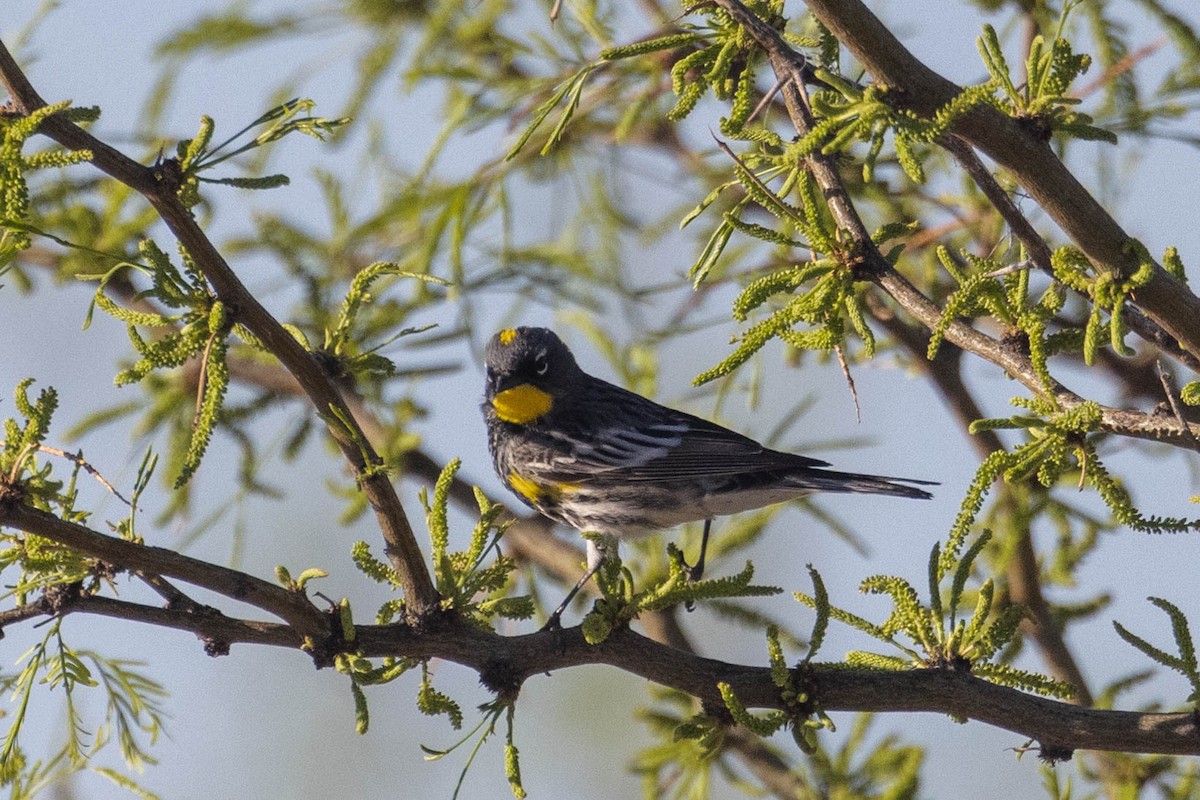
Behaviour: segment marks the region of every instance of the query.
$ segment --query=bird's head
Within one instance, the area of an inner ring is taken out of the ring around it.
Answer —
[[[485,354],[486,372],[485,401],[502,421],[517,424],[530,423],[547,413],[555,401],[577,382],[582,374],[571,352],[556,334],[549,329],[534,327],[518,327],[499,331],[488,343]]]

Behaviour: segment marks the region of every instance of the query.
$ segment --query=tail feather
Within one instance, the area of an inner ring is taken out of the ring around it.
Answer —
[[[813,469],[795,472],[787,481],[800,489],[808,489],[814,491],[850,493],[865,493],[923,499],[930,499],[934,495],[915,486],[935,486],[940,484],[935,482],[913,479],[842,472],[823,469]]]

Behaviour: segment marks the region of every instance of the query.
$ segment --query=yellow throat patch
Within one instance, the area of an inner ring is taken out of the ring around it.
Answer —
[[[534,421],[548,412],[553,404],[551,395],[529,384],[522,384],[496,394],[492,399],[492,405],[498,417],[503,421],[514,424],[524,424]]]

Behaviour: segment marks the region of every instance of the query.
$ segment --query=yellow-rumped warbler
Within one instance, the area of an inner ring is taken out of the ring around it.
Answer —
[[[500,331],[487,344],[484,412],[495,469],[505,485],[539,513],[583,532],[616,539],[636,537],[691,521],[706,520],[700,556],[688,575],[699,580],[712,518],[770,505],[820,491],[879,494],[915,498],[931,498],[929,492],[903,484],[936,485],[931,482],[833,471],[825,461],[768,449],[747,437],[703,419],[664,406],[584,372],[556,333],[544,328],[520,327]],[[580,588],[595,574],[605,555],[603,541],[589,536],[587,572],[547,622],[547,628],[558,627],[560,615]]]

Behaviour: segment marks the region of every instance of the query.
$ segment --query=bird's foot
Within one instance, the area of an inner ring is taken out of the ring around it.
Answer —
[[[701,581],[704,571],[704,565],[702,561],[694,565],[688,565],[685,560],[683,567],[688,584]],[[684,604],[685,610],[690,613],[694,610],[696,604],[694,600],[687,600]]]

